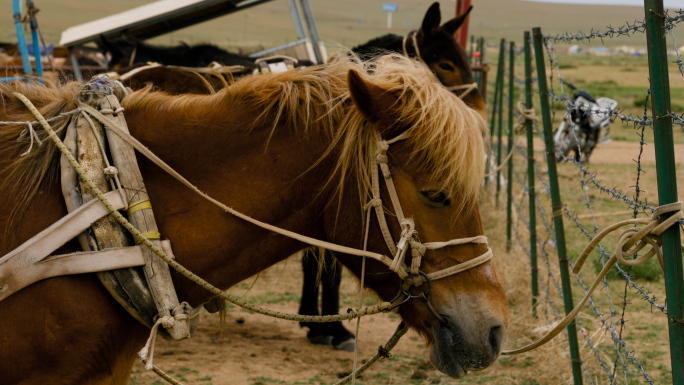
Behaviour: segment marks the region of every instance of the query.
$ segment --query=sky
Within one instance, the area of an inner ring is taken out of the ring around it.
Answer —
[[[533,1],[549,3],[581,4],[608,5],[622,5],[643,6],[644,4],[643,0],[525,0],[528,1]],[[684,0],[664,0],[664,8],[680,9],[684,8]]]

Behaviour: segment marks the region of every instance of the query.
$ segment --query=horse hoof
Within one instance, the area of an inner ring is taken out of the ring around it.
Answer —
[[[311,344],[320,345],[331,345],[332,343],[332,336],[317,335],[317,336],[308,337],[308,339]]]
[[[333,346],[335,350],[347,351],[348,352],[353,352],[355,347],[355,339],[356,338],[352,337],[350,338],[335,344]]]

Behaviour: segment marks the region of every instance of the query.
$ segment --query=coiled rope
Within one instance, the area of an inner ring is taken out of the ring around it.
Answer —
[[[671,226],[677,226],[679,220],[684,220],[683,204],[681,201],[657,207],[650,218],[632,219],[618,222],[601,231],[586,247],[578,259],[572,272],[578,275],[588,256],[605,236],[627,225],[643,225],[643,227],[635,227],[622,231],[618,238],[615,252],[607,262],[584,297],[576,306],[558,325],[534,342],[524,347],[511,350],[502,351],[503,356],[526,352],[536,348],[551,340],[573,321],[596,288],[614,265],[619,262],[629,266],[641,265],[656,255],[662,270],[663,266],[663,257],[660,248],[661,242],[660,235]],[[649,245],[651,249],[645,254],[634,259],[626,259],[627,256],[634,255]],[[671,216],[660,223],[659,217],[665,213],[675,213]],[[684,251],[684,244],[681,249]]]

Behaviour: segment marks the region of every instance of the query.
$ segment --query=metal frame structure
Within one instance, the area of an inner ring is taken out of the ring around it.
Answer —
[[[143,40],[152,38],[222,16],[223,16],[274,0],[161,0],[114,15],[69,28],[62,33],[60,44],[69,48],[72,63],[76,77],[80,79],[81,75],[75,54],[76,49],[104,51],[103,37],[109,39],[117,38],[123,34]],[[298,37],[296,41],[251,54],[250,57],[259,57],[303,43],[307,45],[309,56],[317,62],[322,64],[326,59],[325,49],[321,45],[314,19],[308,0],[288,0],[290,11]],[[99,48],[85,46],[90,43],[95,43]]]
[[[22,24],[21,9],[21,0],[12,0],[14,25],[17,36],[18,47],[22,61],[22,66],[23,70],[26,75],[33,75],[33,68],[32,68],[29,56],[27,43]],[[40,46],[37,29],[37,25],[35,20],[31,17],[30,22],[32,41],[32,45],[34,50],[35,60],[36,74],[39,78],[43,76],[43,70],[40,52]],[[14,77],[4,77],[0,78],[0,82],[21,79],[22,77],[12,76]],[[29,0],[28,3],[29,8],[33,8],[33,0]]]

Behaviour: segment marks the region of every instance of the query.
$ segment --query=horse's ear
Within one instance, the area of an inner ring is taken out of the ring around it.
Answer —
[[[454,35],[463,24],[469,15],[473,7],[471,5],[464,13],[446,22],[442,27],[445,31],[452,35]]]
[[[102,34],[100,34],[99,37],[100,37],[101,47],[105,49],[110,52],[114,50],[115,48],[109,39],[108,39]]]
[[[370,82],[366,82],[356,70],[351,69],[348,73],[348,85],[352,101],[364,117],[372,124],[386,127],[390,127],[393,122],[390,112],[391,112],[398,99],[390,92]]]
[[[434,2],[427,11],[422,23],[421,30],[426,36],[431,34],[435,29],[439,28],[441,19],[441,14],[439,4],[438,2]]]

